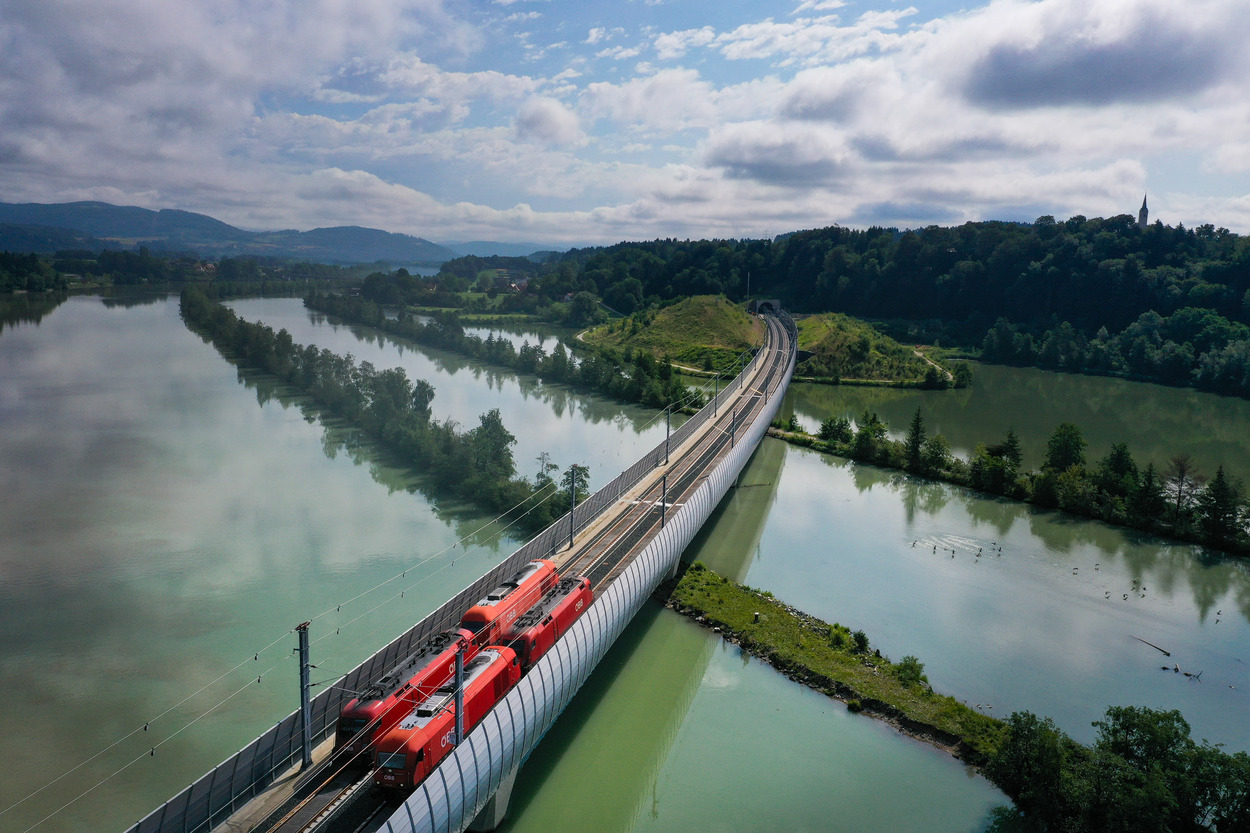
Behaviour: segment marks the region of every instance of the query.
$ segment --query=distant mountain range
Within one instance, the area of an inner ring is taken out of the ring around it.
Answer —
[[[171,209],[157,211],[136,207],[117,206],[101,202],[78,202],[57,204],[0,204],[0,251],[31,251],[45,253],[67,249],[133,248],[142,245],[153,251],[192,252],[205,257],[236,256],[262,256],[330,263],[368,263],[382,260],[395,265],[439,264],[459,255],[455,250],[418,237],[355,226],[320,228],[304,232],[292,230],[253,232],[242,230],[203,214]]]

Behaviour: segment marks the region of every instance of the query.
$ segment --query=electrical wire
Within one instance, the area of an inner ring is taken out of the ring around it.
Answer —
[[[261,678],[277,668],[277,663],[258,676],[255,682],[250,681],[197,716],[151,747],[149,751],[139,755],[100,780],[30,826],[22,832],[29,833],[44,823],[145,758],[154,757],[156,749],[160,748],[223,705],[251,686],[259,684]]]
[[[176,709],[194,698],[209,688],[237,671],[249,663],[258,661],[260,653],[265,653],[291,634],[295,629],[289,629],[283,634],[253,653],[253,658],[249,660],[245,659],[219,675],[159,714],[145,722],[142,727],[137,727],[106,746],[91,756],[7,807],[0,809],[0,817],[21,805],[58,783],[135,735],[149,730],[150,726],[163,718]],[[353,602],[404,576],[408,570],[415,569],[450,551],[493,524],[496,523],[540,494],[543,490],[538,490],[508,510],[491,520],[486,522],[451,545],[419,561],[412,566],[407,568],[398,576],[394,576],[355,596],[319,614],[308,621],[315,621],[333,612],[340,610],[342,606]],[[534,509],[546,502],[555,493],[552,492],[516,519],[502,528],[499,534],[501,534]],[[339,628],[348,627],[383,605],[377,605],[359,616],[339,626]],[[431,577],[450,565],[446,564],[427,577]],[[190,723],[176,731],[182,732]],[[416,586],[418,582],[408,588],[404,592]],[[381,604],[389,603],[390,598]],[[327,637],[323,636],[317,642]],[[218,703],[214,709],[222,704]],[[197,717],[193,723],[201,718]]]

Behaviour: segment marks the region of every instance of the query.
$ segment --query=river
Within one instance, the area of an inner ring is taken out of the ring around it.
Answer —
[[[72,774],[0,817],[0,827],[23,830],[107,777],[38,830],[121,829],[269,726],[296,704],[292,625],[313,617],[315,675],[331,680],[506,554],[515,543],[469,507],[430,498],[417,475],[398,468],[351,431],[321,422],[299,397],[233,368],[178,320],[176,298],[124,308],[77,296],[35,322],[19,322],[0,333],[0,529],[0,687],[31,696],[4,711],[0,747],[9,777],[0,782],[0,811],[62,773]],[[1244,694],[1249,594],[1244,565],[1105,527],[841,462],[768,439],[687,555],[818,615],[865,629],[885,654],[917,654],[937,687],[1003,714],[1017,707],[1049,714],[1080,738],[1108,703],[1139,702],[1182,708],[1200,736],[1247,749]],[[510,829],[658,830],[707,829],[982,830],[1003,796],[951,758],[795,685],[657,605],[640,615],[521,772]],[[559,463],[587,462],[597,486],[664,436],[654,413],[472,364],[455,355],[398,346],[367,329],[334,324],[290,299],[232,301],[240,314],[381,367],[400,366],[435,385],[434,414],[469,425],[493,406],[517,435],[516,458],[523,472],[545,450]],[[338,611],[336,605],[393,577],[399,579]],[[1173,651],[1168,660],[1130,637],[1136,635]],[[452,543],[482,526],[469,553]],[[1158,669],[1174,660],[1202,681]],[[1146,593],[1117,601],[1136,577]],[[84,767],[74,768],[121,737],[126,739]],[[1003,555],[975,557],[994,541]],[[791,395],[801,415],[806,385]]]

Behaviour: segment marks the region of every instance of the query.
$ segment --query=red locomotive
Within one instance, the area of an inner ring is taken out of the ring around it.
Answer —
[[[495,588],[466,612],[461,619],[461,627],[475,634],[474,638],[478,645],[496,644],[515,619],[533,607],[557,582],[559,577],[551,560],[537,559],[528,563],[511,579]]]
[[[461,629],[450,629],[431,636],[419,650],[344,706],[341,712],[336,733],[335,748],[357,753],[366,750],[374,738],[380,738],[422,701],[454,675],[455,654],[463,647],[466,661],[470,661],[479,649],[471,632]]]
[[[376,742],[374,782],[381,787],[412,789],[453,749],[455,725],[455,683],[454,678],[430,695]],[[466,735],[516,683],[521,675],[520,661],[511,649],[499,645],[482,649],[465,667],[463,728]]]
[[[594,600],[589,578],[583,577],[568,577],[561,580],[543,596],[539,603],[513,622],[504,635],[504,644],[513,649],[521,660],[522,666],[526,670],[547,652],[589,605]]]

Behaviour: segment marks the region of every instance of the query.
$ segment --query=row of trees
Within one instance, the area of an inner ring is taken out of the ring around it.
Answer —
[[[1065,321],[1037,336],[1001,318],[982,340],[982,360],[1040,367],[1062,371],[1124,376],[1182,386],[1191,384],[1199,389],[1250,397],[1250,326],[1232,321],[1210,310],[1186,307],[1166,317],[1149,310],[1114,336],[1103,327],[1091,338]]]
[[[533,482],[517,476],[511,447],[516,437],[505,427],[497,408],[480,415],[479,425],[464,431],[452,420],[437,421],[432,418],[433,387],[425,380],[409,380],[402,368],[379,370],[366,361],[358,364],[350,357],[294,343],[290,333],[240,319],[232,310],[213,302],[201,289],[186,288],[181,294],[181,313],[187,325],[206,335],[219,350],[241,363],[261,369],[305,392],[321,407],[341,417],[383,443],[416,468],[428,473],[441,489],[476,502],[484,508],[502,512],[523,505],[521,521],[529,529],[542,529],[569,510],[569,491],[555,489],[547,462]],[[586,480],[583,472],[578,485],[584,488]]]
[[[955,457],[944,435],[926,433],[922,412],[918,407],[901,442],[888,438],[888,425],[874,413],[866,410],[854,425],[845,417],[825,419],[816,436],[825,449],[857,460],[895,468],[993,493],[1185,540],[1192,540],[1231,551],[1250,552],[1250,513],[1242,482],[1229,476],[1221,465],[1208,481],[1188,454],[1174,455],[1162,471],[1150,463],[1140,468],[1125,443],[1118,443],[1090,469],[1086,467],[1086,442],[1079,427],[1069,421],[1059,425],[1049,439],[1045,461],[1037,472],[1023,469],[1020,440],[1009,427],[1002,441],[992,445],[978,444],[968,462]]]
[[[1197,743],[1190,737],[1190,727],[1179,712],[1133,707],[1110,707],[1102,720],[1094,723],[1098,736],[1090,748],[1073,741],[1049,719],[1041,719],[1029,712],[1016,712],[1009,717],[1007,738],[984,768],[985,775],[1007,794],[1026,815],[1042,823],[1046,830],[1111,833],[1184,833],[1188,831],[1250,831],[1250,755],[1240,752],[1231,755],[1206,742]]]
[[[657,361],[644,351],[619,353],[608,349],[589,349],[580,357],[574,355],[560,342],[549,353],[540,346],[524,343],[519,350],[508,340],[465,333],[454,314],[439,314],[426,323],[404,314],[393,320],[386,317],[381,306],[361,298],[313,292],[304,300],[307,307],[357,323],[368,325],[424,345],[446,349],[526,373],[531,373],[546,381],[563,383],[605,394],[624,401],[640,403],[652,407],[699,408],[703,403],[702,395],[684,385],[673,373],[668,361]]]
[[[0,252],[0,293],[8,293],[17,291],[40,292],[51,290],[64,290],[68,284],[64,275],[58,273],[47,263],[34,254],[27,254]]]

